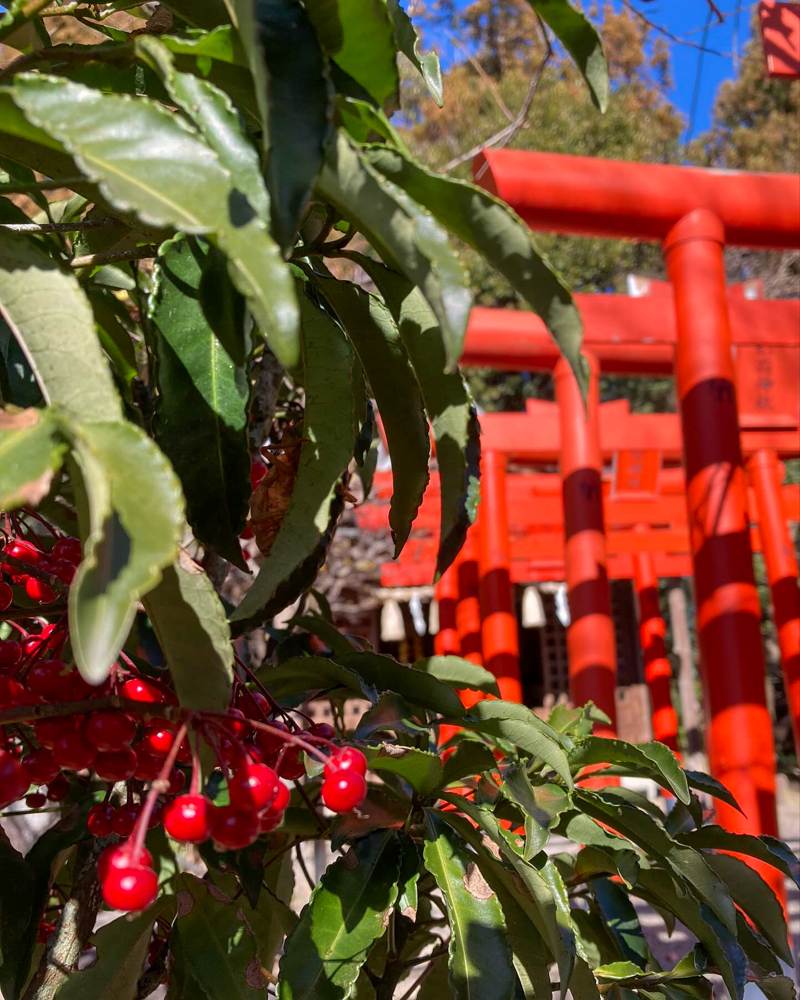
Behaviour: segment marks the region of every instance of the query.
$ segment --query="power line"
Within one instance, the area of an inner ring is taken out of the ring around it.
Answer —
[[[694,130],[699,99],[704,57],[705,53],[705,45],[711,25],[713,11],[710,7],[706,22],[702,38],[702,45],[698,54],[698,61],[688,127],[686,137],[684,144],[684,152],[688,149]]]

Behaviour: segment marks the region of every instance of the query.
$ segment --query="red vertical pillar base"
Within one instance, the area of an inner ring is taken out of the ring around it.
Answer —
[[[766,705],[764,663],[760,627],[760,608],[753,575],[745,476],[742,464],[723,259],[724,230],[717,217],[705,210],[695,210],[676,223],[663,244],[670,278],[674,288],[677,332],[676,377],[682,424],[688,519],[693,558],[700,662],[707,720],[706,735],[711,773],[728,787],[741,806],[743,813],[717,802],[719,824],[734,832],[776,835],[775,768],[771,719]],[[782,878],[772,870],[762,872],[782,899]]]
[[[571,622],[567,634],[571,699],[578,707],[591,700],[609,717],[612,725],[596,729],[599,735],[613,735],[616,729],[615,691],[616,681],[616,654],[614,629],[611,611],[602,498],[602,465],[599,436],[598,362],[590,358],[590,384],[586,409],[574,373],[563,358],[557,365],[554,373],[561,431],[561,472],[565,538],[565,566]]]

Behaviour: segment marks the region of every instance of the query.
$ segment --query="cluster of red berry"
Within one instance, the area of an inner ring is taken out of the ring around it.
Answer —
[[[19,636],[0,642],[0,709],[31,709],[25,723],[0,728],[0,809],[23,797],[33,810],[64,799],[70,788],[65,772],[82,772],[109,784],[104,799],[90,808],[87,829],[98,838],[115,834],[126,839],[107,848],[97,870],[105,900],[112,908],[135,912],[151,904],[157,892],[157,877],[143,839],[148,829],[162,823],[174,841],[197,844],[211,839],[218,850],[239,850],[280,826],[291,797],[285,780],[297,780],[306,774],[305,754],[325,763],[320,802],[334,813],[354,810],[366,797],[366,758],[359,750],[334,744],[335,730],[323,722],[304,727],[275,701],[244,664],[238,665],[231,705],[226,714],[181,711],[168,680],[142,674],[124,653],[106,681],[96,688],[87,684],[64,656],[69,631],[64,611],[53,623],[43,624],[38,610],[30,608],[30,616],[16,614],[8,620]],[[2,561],[4,553],[61,578],[68,576],[60,562],[74,570],[80,558],[80,544],[72,538],[59,538],[48,552],[31,541],[13,540],[0,553],[0,564],[13,585],[26,586],[34,577],[23,572],[13,560]],[[228,788],[228,804],[219,806],[201,792],[198,753],[200,739],[211,745]],[[68,716],[54,712],[37,719],[37,706],[60,706],[77,702],[85,703]],[[111,802],[114,786],[126,783],[126,802],[116,806]],[[108,699],[123,699],[125,710],[108,706]],[[105,698],[107,703],[92,710],[86,703]],[[0,584],[14,599],[12,586],[4,582]],[[0,601],[3,611],[12,603]],[[186,793],[187,770],[191,777]]]

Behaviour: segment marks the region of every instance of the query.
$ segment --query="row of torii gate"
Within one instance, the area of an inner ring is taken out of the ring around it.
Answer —
[[[727,172],[502,150],[485,151],[474,161],[475,180],[514,208],[533,229],[586,236],[661,242],[670,281],[640,283],[637,295],[578,295],[591,374],[586,411],[574,378],[534,313],[474,309],[461,363],[498,369],[554,371],[556,402],[530,401],[526,412],[482,415],[482,497],[479,516],[457,561],[436,585],[440,626],[436,651],[478,658],[497,675],[504,698],[521,701],[518,637],[512,586],[539,580],[566,580],[570,614],[567,641],[571,698],[577,705],[593,699],[614,721],[616,662],[609,579],[634,580],[655,737],[677,748],[677,718],[670,696],[671,668],[663,646],[666,628],[658,606],[658,578],[693,575],[709,763],[712,773],[732,790],[744,812],[718,803],[720,824],[738,832],[777,834],[772,723],[766,701],[760,606],[753,573],[753,550],[763,553],[796,744],[800,752],[800,595],[797,564],[788,523],[800,520],[799,488],[783,485],[783,459],[800,457],[800,300],[760,300],[758,283],[726,288],[723,252],[726,245],[781,250],[800,247],[800,180],[797,176]],[[680,414],[631,414],[626,401],[599,404],[599,373],[674,374]],[[382,567],[383,586],[419,586],[431,582],[435,566],[438,483],[434,475],[412,535],[399,561]],[[508,463],[558,466],[558,475],[507,472]],[[387,508],[367,504],[359,514],[364,527],[378,527]]]

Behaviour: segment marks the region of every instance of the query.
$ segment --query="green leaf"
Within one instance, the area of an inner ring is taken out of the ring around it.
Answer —
[[[465,283],[464,273],[444,231],[425,211],[373,168],[362,152],[356,150],[349,139],[340,130],[328,153],[326,163],[317,184],[317,194],[332,204],[364,234],[385,262],[419,286],[440,324],[449,366],[453,369],[460,355],[471,303],[471,295]]]
[[[794,963],[788,943],[788,930],[782,906],[772,889],[756,871],[740,859],[727,854],[709,854],[704,856],[707,863],[727,885],[734,903],[745,912],[779,957],[790,966]]]
[[[211,582],[201,568],[185,554],[181,553],[179,560],[164,572],[161,583],[145,597],[144,603],[170,671],[180,703],[184,708],[222,712],[228,709],[233,678],[233,649],[223,606]]]
[[[320,639],[331,651],[335,655],[347,655],[355,650],[353,644],[331,623],[318,615],[303,615],[292,618],[288,625],[301,628]]]
[[[415,841],[405,834],[400,834],[400,841],[401,852],[398,885],[399,883],[399,891],[397,901],[397,909],[399,913],[412,921],[416,921],[419,901],[418,886],[420,875],[420,855]]]
[[[636,808],[616,801],[612,803],[605,800],[601,794],[581,789],[575,789],[575,805],[594,818],[629,838],[651,856],[659,859],[687,884],[698,898],[706,903],[730,932],[734,934],[736,923],[734,906],[726,887],[706,863],[703,857],[698,851],[682,847],[681,843],[672,840],[663,828],[648,816]]]
[[[393,24],[396,48],[405,55],[422,76],[430,93],[439,107],[443,106],[443,92],[441,70],[438,57],[434,51],[425,55],[421,53],[420,40],[409,16],[396,0],[387,0],[387,7]]]
[[[177,933],[185,962],[193,977],[209,996],[223,996],[228,1000],[264,1000],[266,983],[261,972],[261,961],[257,951],[256,931],[262,929],[256,925],[254,912],[243,899],[234,899],[215,885],[184,872],[176,878],[178,914],[173,933]]]
[[[448,785],[466,776],[475,776],[485,771],[493,769],[497,763],[492,752],[487,745],[474,739],[468,739],[460,742],[453,751],[448,755],[444,765],[443,786]]]
[[[790,977],[771,974],[762,977],[756,980],[757,984],[759,988],[769,1000],[796,1000],[797,996],[797,990],[794,982]]]
[[[326,871],[301,914],[296,928],[287,940],[280,966],[279,999],[286,1000],[343,1000],[356,980],[370,948],[384,933],[389,912],[397,899],[400,847],[397,835],[390,831],[378,831],[357,842],[344,857],[338,858]]]
[[[476,690],[499,697],[500,694],[495,676],[483,667],[458,656],[447,655],[443,656],[433,656],[417,660],[413,665],[417,670],[422,670],[459,690],[464,689]]]
[[[354,735],[356,739],[363,740],[369,739],[377,732],[407,733],[415,738],[428,737],[427,728],[413,721],[415,710],[402,698],[393,692],[384,692],[377,699],[373,706],[361,715]]]
[[[84,1000],[87,996],[95,1000],[135,1000],[138,994],[137,987],[138,981],[142,975],[155,920],[161,918],[171,921],[175,908],[175,897],[162,896],[148,909],[142,913],[122,916],[104,925],[93,935],[92,942],[97,948],[98,958],[96,964],[84,971],[71,971],[57,992],[59,1000]]]
[[[377,771],[384,771],[397,774],[417,792],[422,795],[429,795],[442,784],[443,766],[437,754],[410,747],[406,747],[385,743],[378,746],[364,747],[370,769]]]
[[[223,0],[164,0],[164,6],[194,27],[206,29],[212,29],[219,25],[227,23],[228,17]]]
[[[634,850],[620,849],[590,845],[582,848],[575,859],[574,875],[587,880],[600,873],[618,874],[630,888],[635,884],[638,878],[639,866],[639,857]],[[589,821],[595,829],[600,829],[593,821]],[[626,842],[618,841],[621,846]]]
[[[332,319],[301,295],[303,384],[306,400],[302,428],[303,438],[296,481],[289,506],[274,543],[253,584],[230,618],[240,630],[254,627],[281,609],[270,605],[278,594],[279,585],[312,555],[327,533],[340,478],[352,455],[352,431],[350,401],[351,350],[343,333]]]
[[[60,467],[67,444],[58,421],[49,410],[28,409],[14,414],[0,410],[0,509],[8,511],[25,504],[36,505],[48,493],[54,472]]]
[[[535,758],[539,758],[548,765],[564,780],[568,787],[572,787],[572,780],[566,754],[562,742],[565,738],[550,727],[524,706],[500,700],[483,700],[471,706],[460,722],[463,727],[507,740]]]
[[[327,657],[311,657],[301,656],[288,659],[277,667],[263,666],[258,672],[258,677],[269,689],[273,696],[279,699],[307,691],[335,688],[341,688],[372,701],[377,700],[377,691],[363,679],[356,670],[347,668]]]
[[[684,770],[684,774],[690,787],[729,804],[741,812],[741,808],[732,794],[725,786],[715,779],[705,773],[688,770]]]
[[[623,888],[606,878],[592,879],[591,889],[605,926],[622,954],[632,962],[645,966],[650,958],[650,951],[635,910],[628,895]],[[595,969],[595,974],[599,976],[599,971]]]
[[[375,283],[393,315],[420,386],[433,431],[440,482],[441,504],[440,537],[436,571],[437,580],[452,562],[463,544],[468,528],[475,521],[479,494],[480,468],[480,447],[477,411],[466,383],[458,371],[448,372],[444,343],[438,321],[420,289],[414,286],[406,277],[363,255],[351,252],[346,255],[361,266]]]
[[[589,20],[566,0],[528,0],[531,6],[551,29],[572,57],[585,80],[594,103],[602,112],[606,110],[610,88],[608,71],[601,38]]]
[[[64,143],[86,175],[97,181],[104,196],[118,208],[134,210],[145,223],[212,235],[228,257],[233,282],[246,297],[258,325],[281,363],[290,367],[298,361],[297,308],[292,277],[266,227],[242,191],[238,190],[222,161],[190,127],[164,107],[145,98],[106,94],[67,80],[22,73],[15,79],[14,100],[30,120]]]
[[[582,385],[586,384],[580,353],[583,323],[567,286],[537,246],[530,229],[504,202],[475,185],[436,174],[396,150],[377,145],[365,149],[364,157],[374,169],[401,188],[416,202],[423,206],[445,227],[483,256],[515,289],[541,317]]]
[[[268,143],[266,176],[272,202],[273,231],[280,245],[286,250],[293,246],[301,214],[323,163],[325,150],[332,136],[332,90],[320,45],[309,18],[313,11],[292,0],[257,0],[256,13],[258,39],[269,79],[263,99],[265,110],[265,139]]]
[[[412,704],[421,706],[429,710],[448,715],[456,714],[464,710],[461,701],[451,687],[434,677],[412,667],[399,663],[390,657],[369,652],[351,653],[342,659],[343,665],[353,669],[369,683],[380,691],[394,691]]]
[[[38,244],[18,235],[0,231],[0,309],[32,369],[46,402],[72,417],[84,421],[122,419],[121,404],[97,338],[91,308],[74,274],[65,272]]]
[[[715,850],[730,851],[751,856],[762,862],[775,868],[789,877],[800,887],[800,862],[787,846],[776,838],[766,835],[758,837],[750,835],[731,833],[716,825],[709,825],[676,838],[679,842],[700,850],[710,849]]]
[[[230,355],[207,322],[199,298],[199,288],[209,253],[208,247],[191,238],[179,236],[162,244],[154,273],[154,290],[149,302],[148,316],[154,332],[154,347],[157,360],[155,375],[158,392],[153,430],[157,442],[172,463],[182,483],[187,505],[187,518],[198,541],[245,570],[238,538],[245,524],[251,491],[247,425],[247,411],[250,387],[246,367]]]
[[[687,781],[676,756],[665,744],[654,742],[635,745],[616,739],[609,739],[589,736],[578,743],[569,755],[570,765],[575,775],[582,768],[601,763],[631,763],[645,769],[657,771],[679,800],[685,804],[690,802],[690,794]]]
[[[552,783],[533,785],[525,767],[517,763],[504,773],[500,791],[522,810],[524,816],[526,840],[523,854],[524,860],[529,860],[543,849],[548,841],[551,829],[556,824],[559,814],[568,808],[570,804],[568,792],[560,786]]]
[[[371,95],[381,108],[388,102],[396,107],[399,81],[395,52],[394,31],[384,0],[309,0],[306,6],[312,23],[326,53],[337,65]]]
[[[183,528],[183,501],[178,480],[162,453],[140,428],[130,423],[93,423],[75,426],[74,447],[88,507],[89,534],[84,546],[84,559],[69,590],[70,639],[78,670],[91,683],[100,684],[106,677],[126,639],[135,614],[136,602],[160,581],[163,569],[175,559]]]
[[[43,397],[31,367],[23,351],[0,311],[0,397],[4,403],[24,408],[43,405]],[[22,218],[27,221],[27,215]]]
[[[393,485],[389,522],[395,544],[394,558],[399,555],[409,535],[429,479],[428,460],[430,451],[428,427],[422,395],[409,359],[391,314],[382,301],[353,283],[312,272],[312,279],[335,312],[358,355],[372,390],[384,428],[391,458]]]
[[[435,812],[425,811],[426,839],[423,852],[425,866],[434,877],[446,903],[451,930],[449,949],[449,984],[454,999],[508,1000],[514,990],[514,972],[502,908],[497,896],[485,880],[473,856],[465,851],[451,827]]]
[[[17,945],[29,924],[33,915],[34,881],[34,872],[23,857],[10,843],[4,830],[0,835],[0,862],[4,874],[0,884],[0,968],[12,956]]]
[[[373,132],[393,146],[407,152],[407,148],[403,140],[382,110],[365,101],[339,94],[335,98],[335,104],[338,117],[338,123],[342,125],[356,142],[366,142]]]

